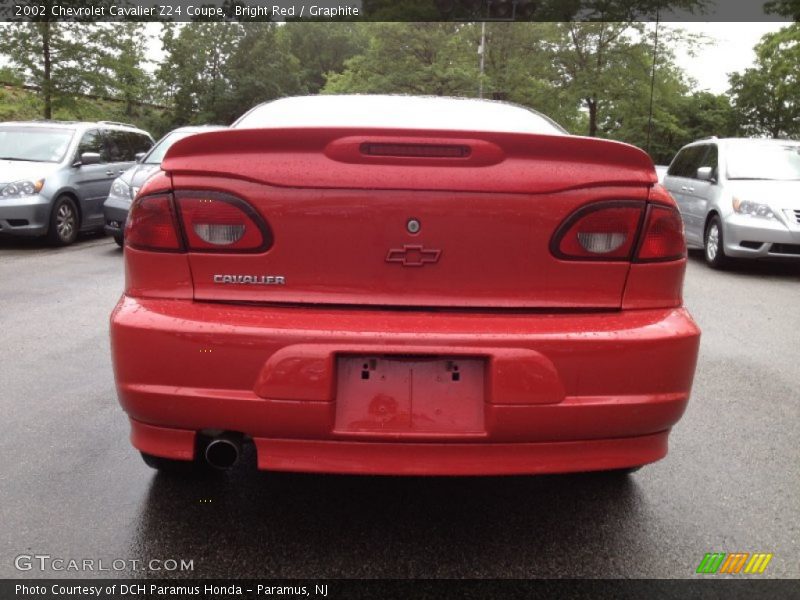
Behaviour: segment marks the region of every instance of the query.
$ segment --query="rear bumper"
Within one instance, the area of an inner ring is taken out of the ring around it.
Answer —
[[[667,431],[679,420],[688,401],[699,345],[699,330],[683,308],[599,313],[521,313],[425,312],[238,306],[177,300],[139,300],[123,296],[111,317],[112,348],[119,399],[132,420],[134,445],[142,451],[169,458],[188,459],[194,455],[195,432],[211,429],[243,432],[255,441],[261,469],[354,473],[457,474],[546,473],[627,467],[656,460],[666,453]],[[338,358],[355,355],[471,357],[483,360],[484,372],[480,426],[466,431],[445,427],[423,431],[383,431],[375,427],[353,428],[342,422],[342,403],[337,377]]]
[[[366,442],[254,438],[259,469],[275,471],[376,475],[509,475],[581,472],[627,468],[657,461],[667,455],[668,431],[649,435],[618,439],[590,440],[574,442],[510,443],[472,443]],[[131,420],[131,439],[134,446],[147,453],[177,459],[190,460],[194,457],[195,432],[156,427]]]

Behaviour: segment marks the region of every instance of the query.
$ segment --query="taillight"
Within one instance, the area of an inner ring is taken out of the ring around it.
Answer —
[[[267,250],[272,244],[272,234],[265,221],[244,201],[218,192],[180,191],[174,195],[156,195],[137,198],[132,207],[126,225],[125,236],[126,244],[136,249],[166,252],[194,251],[213,252],[258,252]]]
[[[686,255],[686,247],[681,216],[675,208],[665,206],[650,204],[648,210],[642,237],[636,255],[638,262],[644,262],[676,260]]]
[[[556,257],[569,260],[629,261],[639,262],[650,262],[678,260],[686,255],[686,249],[682,221],[679,213],[674,207],[651,203],[620,201],[593,203],[580,209],[566,220],[558,229],[551,242],[551,251]]]
[[[640,202],[613,201],[592,204],[581,209],[574,214],[559,228],[554,237],[551,246],[552,253],[559,258],[583,260],[630,260],[643,212],[644,204]]]
[[[248,205],[239,199],[213,192],[177,192],[176,199],[181,222],[189,250],[232,252],[249,252],[264,251],[272,245],[272,235],[262,218]]]
[[[155,195],[138,198],[133,204],[127,219],[124,237],[127,245],[137,249],[152,251],[171,252],[182,251],[182,244],[178,231],[171,196],[167,195]]]

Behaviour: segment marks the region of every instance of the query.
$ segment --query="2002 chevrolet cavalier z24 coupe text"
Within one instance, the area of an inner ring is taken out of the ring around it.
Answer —
[[[111,339],[119,399],[130,419],[133,443],[152,467],[165,468],[204,462],[223,469],[238,460],[242,443],[254,443],[259,469],[368,474],[525,474],[630,469],[665,457],[669,432],[685,410],[694,376],[700,332],[681,303],[686,251],[680,216],[645,153],[629,145],[569,135],[546,117],[515,105],[477,100],[386,96],[323,96],[282,99],[256,107],[227,130],[195,135],[176,143],[134,201],[125,233],[126,288],[111,317]]]

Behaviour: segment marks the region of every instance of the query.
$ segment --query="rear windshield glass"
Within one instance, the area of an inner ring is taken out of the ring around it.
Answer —
[[[146,164],[160,164],[162,161],[164,156],[171,146],[175,144],[177,141],[198,133],[195,131],[183,131],[185,132],[174,131],[161,138],[146,157],[143,162]]]
[[[800,180],[800,145],[772,143],[738,143],[728,146],[727,175],[729,179],[776,180]]]
[[[0,131],[0,160],[7,160],[41,162],[60,162],[64,157],[69,147],[74,131],[69,129],[34,127],[17,127],[1,126]]]
[[[393,96],[324,95],[281,99],[257,107],[242,117],[234,124],[234,128],[285,128],[341,127],[496,132],[553,134],[564,134],[565,130],[549,118],[526,108],[508,103],[437,97]]]

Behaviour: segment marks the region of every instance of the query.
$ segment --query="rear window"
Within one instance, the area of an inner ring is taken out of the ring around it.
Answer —
[[[0,130],[0,160],[43,162],[60,162],[65,156],[74,134],[74,130],[61,128],[2,126]]]
[[[232,128],[322,128],[341,127],[501,132],[518,133],[534,133],[555,135],[566,134],[565,130],[546,116],[526,108],[508,103],[454,98],[409,96],[323,95],[281,99],[258,106],[239,119]]]
[[[128,143],[135,157],[136,154],[148,152],[153,145],[153,142],[151,138],[142,134],[131,132],[125,132],[128,139]]]
[[[107,147],[107,151],[110,162],[125,162],[134,160],[132,149],[129,144],[127,133],[121,130],[106,129],[104,133]]]
[[[147,164],[160,164],[162,161],[164,156],[171,146],[180,140],[199,133],[198,131],[174,131],[169,133],[159,140],[153,148],[149,155],[145,156],[144,163]]]
[[[149,151],[153,144],[149,136],[142,134],[124,130],[110,129],[105,129],[105,135],[107,150],[107,154],[111,162],[133,162],[137,153]]]

